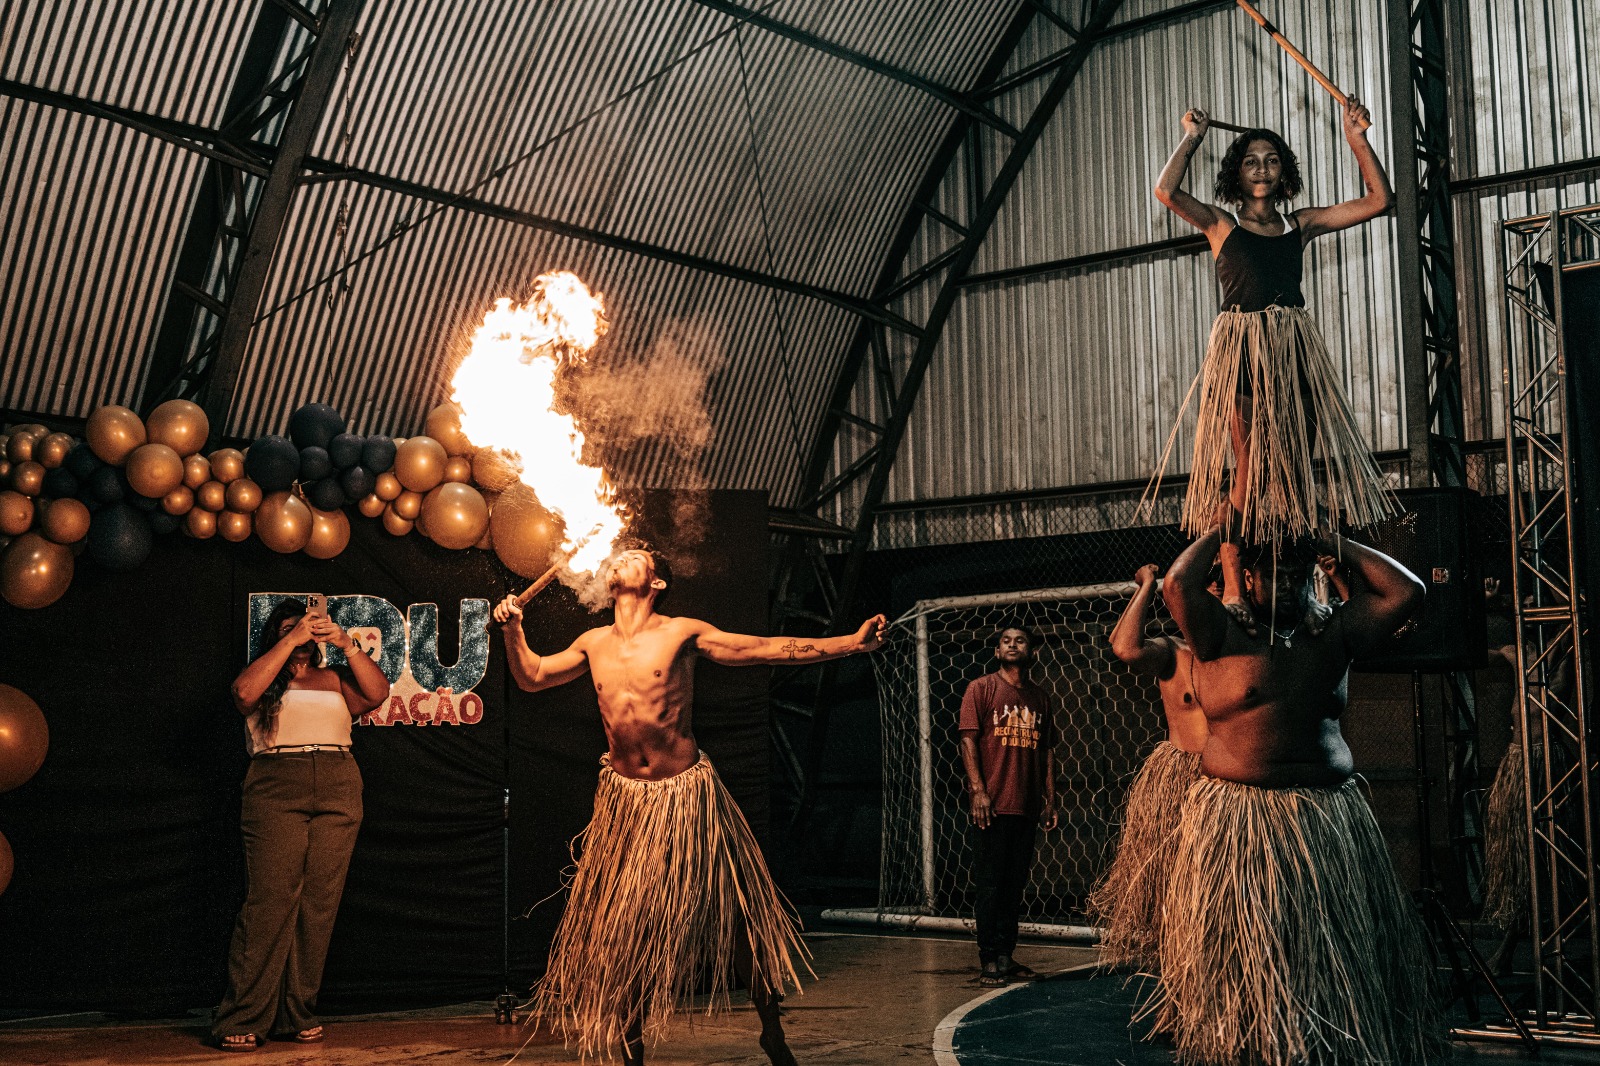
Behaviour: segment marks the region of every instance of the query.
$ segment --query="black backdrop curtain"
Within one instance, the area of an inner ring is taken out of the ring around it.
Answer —
[[[213,1003],[222,995],[228,939],[244,886],[238,794],[246,766],[243,727],[227,689],[243,662],[247,601],[252,591],[376,595],[397,606],[438,603],[440,661],[455,661],[461,599],[493,599],[526,583],[503,569],[491,552],[448,552],[417,536],[393,538],[357,519],[350,547],[334,561],[277,555],[255,541],[239,545],[166,536],[138,571],[118,575],[84,564],[66,597],[47,609],[25,612],[0,604],[0,678],[36,699],[50,724],[50,754],[34,779],[0,798],[0,827],[16,853],[16,874],[0,901],[0,1003],[8,1007],[159,1012]],[[561,879],[570,840],[588,820],[604,738],[589,682],[529,695],[510,685],[496,634],[485,678],[474,688],[484,703],[482,720],[472,725],[357,726],[353,743],[365,783],[365,816],[332,943],[322,996],[323,1008],[397,1006],[490,996],[502,989],[503,805],[510,788],[511,962],[514,989],[537,977],[564,902]],[[763,633],[766,622],[766,503],[762,492],[650,493],[641,494],[639,530],[673,558],[677,578],[663,612],[696,615],[728,630]],[[695,731],[760,835],[767,820],[767,671],[699,666]],[[585,628],[609,622],[609,612],[589,614],[566,589],[554,585],[529,606],[524,626],[536,651],[560,650]]]

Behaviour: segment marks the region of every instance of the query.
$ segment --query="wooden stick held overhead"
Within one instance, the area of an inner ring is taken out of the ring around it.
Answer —
[[[542,590],[555,580],[560,569],[560,563],[551,566],[532,583],[517,596],[515,602],[519,608],[523,607]]]
[[[1343,106],[1348,106],[1348,96],[1341,90],[1291,42],[1248,0],[1236,0],[1237,4],[1270,35],[1273,40],[1320,85],[1326,90]]]

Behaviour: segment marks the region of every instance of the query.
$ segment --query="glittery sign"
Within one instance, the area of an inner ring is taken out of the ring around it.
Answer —
[[[434,603],[411,604],[404,615],[392,603],[377,597],[356,595],[328,597],[329,618],[347,631],[360,650],[374,659],[392,684],[387,703],[356,719],[358,725],[471,725],[483,720],[483,700],[471,690],[484,678],[489,660],[489,601],[482,599],[460,600],[459,647],[454,665],[442,665],[438,643],[439,607]],[[286,599],[308,600],[305,593],[256,593],[249,596],[247,646],[253,655],[268,616],[277,604]],[[323,644],[327,664],[334,667],[347,661],[342,651]]]

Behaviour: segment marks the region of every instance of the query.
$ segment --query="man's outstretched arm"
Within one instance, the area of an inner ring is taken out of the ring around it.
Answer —
[[[1207,590],[1210,569],[1220,547],[1220,528],[1215,528],[1198,538],[1183,552],[1169,569],[1162,586],[1164,601],[1196,658],[1206,661],[1219,657],[1226,637],[1230,617],[1221,602]]]
[[[1346,538],[1337,545],[1323,544],[1318,548],[1340,556],[1351,571],[1350,597],[1341,613],[1345,642],[1351,654],[1358,657],[1375,651],[1421,608],[1425,593],[1423,582],[1401,564],[1383,553]]]
[[[786,636],[764,637],[723,632],[707,623],[693,620],[695,645],[698,652],[711,661],[724,665],[775,665],[819,662],[875,650],[883,643],[886,624],[885,616],[879,614],[869,619],[853,634],[838,637],[804,638]]]
[[[1113,654],[1139,672],[1163,679],[1170,674],[1175,661],[1171,644],[1164,639],[1146,640],[1144,632],[1149,606],[1157,586],[1155,564],[1146,564],[1137,571],[1135,578],[1138,586],[1112,632],[1110,641]]]
[[[588,668],[587,654],[583,647],[584,636],[580,636],[568,649],[545,657],[534,653],[527,643],[521,624],[523,612],[513,596],[507,596],[493,611],[493,620],[500,625],[510,670],[518,687],[526,691],[536,691],[566,683],[584,674]]]

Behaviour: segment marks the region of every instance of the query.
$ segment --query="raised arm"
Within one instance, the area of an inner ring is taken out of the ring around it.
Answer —
[[[375,708],[386,700],[390,691],[390,682],[377,663],[360,649],[344,629],[326,617],[307,615],[313,619],[311,630],[314,639],[331,644],[343,652],[349,665],[349,672],[339,671],[341,690],[352,717],[357,717]]]
[[[1141,673],[1160,678],[1168,677],[1176,664],[1171,643],[1163,639],[1145,640],[1144,630],[1149,606],[1157,586],[1155,564],[1147,564],[1138,570],[1135,576],[1138,587],[1112,631],[1111,646],[1114,655]]]
[[[1347,539],[1336,548],[1351,571],[1350,598],[1339,614],[1347,648],[1353,656],[1359,657],[1376,651],[1421,607],[1425,593],[1422,581],[1395,560],[1377,550]],[[1331,544],[1318,548],[1334,548]]]
[[[1221,652],[1229,623],[1228,613],[1219,600],[1207,590],[1210,569],[1220,547],[1220,528],[1214,528],[1194,541],[1170,567],[1162,584],[1164,601],[1197,659],[1207,661],[1217,658]]]
[[[583,675],[589,666],[585,644],[588,634],[582,635],[563,651],[543,656],[536,654],[527,643],[521,624],[523,613],[514,596],[507,596],[493,611],[493,620],[500,625],[510,670],[518,687],[525,691],[537,691],[566,683]]]
[[[1367,139],[1366,126],[1370,124],[1370,111],[1351,95],[1343,116],[1343,132],[1356,159],[1365,190],[1361,198],[1325,207],[1307,207],[1296,212],[1296,218],[1303,232],[1303,241],[1363,223],[1391,211],[1395,199],[1386,172]]]
[[[284,666],[296,648],[312,639],[312,627],[314,616],[307,614],[301,616],[295,627],[244,668],[232,684],[231,691],[236,707],[243,716],[253,713],[264,692]]]
[[[1181,187],[1191,159],[1201,143],[1210,122],[1204,111],[1194,108],[1185,113],[1181,120],[1185,134],[1158,177],[1154,192],[1155,198],[1176,215],[1207,235],[1215,255],[1232,224],[1232,220],[1225,213],[1193,196]]]
[[[874,650],[883,644],[886,623],[885,615],[879,614],[867,620],[855,633],[844,636],[817,638],[801,638],[786,636],[766,637],[727,633],[699,620],[686,620],[692,627],[692,639],[697,652],[713,662],[724,665],[775,665],[820,662]]]

